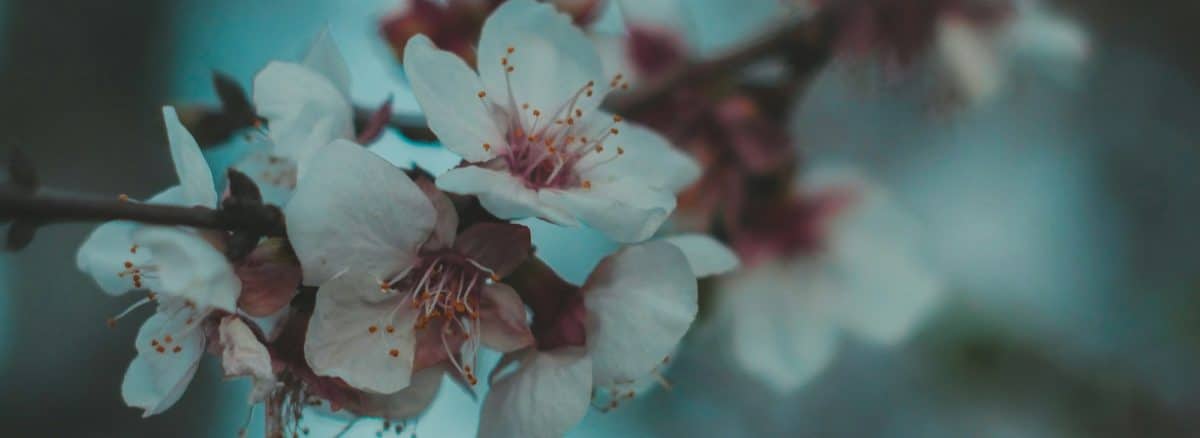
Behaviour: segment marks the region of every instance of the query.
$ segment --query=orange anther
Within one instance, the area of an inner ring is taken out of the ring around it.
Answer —
[[[622,155],[624,153],[624,149],[622,147],[618,147],[617,149],[618,155]]]
[[[583,180],[581,184],[584,189],[591,189],[592,185],[593,184],[589,181],[591,180]]]
[[[486,96],[486,92],[484,91],[480,91],[477,93],[477,97],[482,98],[483,98]]]
[[[131,261],[125,261],[124,263],[124,267],[127,269],[132,268],[133,265]]]
[[[488,143],[484,143],[482,146],[483,150],[486,151],[490,151],[491,147],[492,146]]]
[[[368,331],[369,333],[373,334],[377,332],[378,330],[377,326],[371,325],[373,326],[369,326]]]
[[[388,352],[391,357],[395,357],[394,358],[399,356],[399,350],[397,349],[392,349]]]
[[[115,328],[118,321],[114,318],[108,318],[106,321],[106,325],[110,328]]]
[[[395,332],[395,327],[391,325],[387,325],[389,326],[386,326],[386,332],[390,334]]]
[[[509,66],[506,68],[506,72],[509,73],[513,72],[514,71],[514,67],[513,66]]]
[[[619,130],[616,128],[611,128],[610,131],[613,135],[615,135],[619,134]]]
[[[176,345],[173,349],[172,351],[175,353],[180,353],[182,349],[181,346]]]
[[[155,348],[158,353],[163,353],[165,352],[165,348],[162,346],[159,346]]]
[[[515,48],[511,46],[509,46],[506,51],[508,54],[512,54],[515,50]]]
[[[163,340],[165,343],[169,343],[173,342],[173,338],[169,335],[166,335]]]
[[[117,199],[121,202],[127,202],[130,200],[129,199],[128,195],[124,194],[120,194]]]
[[[620,122],[624,119],[619,115],[613,115],[613,121],[616,122]]]

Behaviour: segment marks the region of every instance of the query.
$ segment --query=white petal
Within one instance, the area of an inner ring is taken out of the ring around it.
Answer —
[[[685,257],[675,246],[665,242],[656,241],[627,247],[603,260],[592,273],[583,287],[584,302],[588,312],[587,331],[587,345],[594,367],[594,383],[598,386],[610,386],[632,382],[650,373],[677,345],[689,328],[697,313],[697,284]]]
[[[322,75],[327,79],[348,99],[350,95],[350,88],[351,82],[349,69],[344,59],[332,37],[327,27],[320,34],[311,46],[302,63],[303,66]]]
[[[276,148],[276,154],[296,161],[302,173],[307,169],[308,159],[318,149],[336,139],[352,139],[354,135],[353,115],[350,103],[334,83],[320,74],[298,64],[278,62],[272,62],[254,77],[253,101],[259,114],[268,120],[269,136]]]
[[[139,330],[135,346],[138,354],[126,372],[122,387],[122,396],[128,406],[144,409],[144,417],[161,413],[179,400],[195,373],[204,349],[203,331],[197,327],[186,330],[185,318],[195,315],[188,309],[173,309],[165,313],[161,307],[159,312],[149,318]],[[169,344],[164,341],[164,335],[173,333],[172,340]],[[158,352],[155,342],[164,349],[162,353]],[[199,318],[194,318],[193,325],[198,324]],[[179,346],[179,353],[173,350]]]
[[[660,189],[672,193],[677,193],[693,183],[699,178],[701,170],[698,163],[688,155],[675,148],[669,141],[654,131],[637,123],[622,122],[614,125],[618,130],[618,134],[610,136],[604,143],[610,146],[607,153],[589,155],[580,166],[588,166],[593,162],[610,159],[616,152],[615,146],[621,147],[624,153],[614,160],[597,166],[582,176],[594,182],[623,178],[637,178],[647,186]],[[591,138],[600,138],[596,135],[608,130],[613,116],[605,112],[590,121],[593,127]]]
[[[264,390],[271,387],[275,380],[269,353],[265,345],[260,342],[253,332],[238,316],[227,316],[221,320],[218,328],[219,340],[222,350],[221,360],[224,371],[226,377],[251,377],[254,381],[255,390],[251,401],[258,402],[264,401]]]
[[[968,102],[974,103],[982,102],[996,95],[1006,81],[1007,68],[993,43],[970,23],[959,19],[943,19],[939,21],[937,41],[938,52],[944,62],[951,79],[957,87],[956,91],[963,93]]]
[[[103,291],[111,295],[119,295],[135,288],[129,275],[117,275],[125,269],[124,262],[130,261],[138,265],[144,264],[149,252],[131,253],[133,243],[131,239],[132,233],[139,225],[133,222],[121,221],[111,221],[98,226],[80,247],[76,255],[76,263],[79,270],[88,274],[93,278]]]
[[[485,286],[482,292],[480,310],[480,331],[481,343],[491,349],[505,353],[517,350],[533,344],[534,338],[526,322],[526,308],[518,294],[510,287],[502,283],[493,283]]]
[[[497,149],[506,143],[503,134],[493,121],[486,101],[477,96],[484,88],[475,72],[457,55],[435,48],[429,38],[423,35],[418,35],[409,39],[405,48],[403,65],[414,95],[425,114],[429,127],[437,136],[444,146],[471,162],[485,161],[493,157],[494,153],[484,150],[483,145],[488,144]]]
[[[200,307],[212,307],[231,312],[236,311],[236,302],[241,290],[241,283],[225,256],[207,241],[192,231],[174,227],[152,226],[138,229],[132,235],[133,242],[149,251],[156,270],[148,274],[157,276],[157,292],[191,301]]]
[[[164,106],[162,110],[174,166],[182,187],[185,200],[191,205],[195,205],[213,208],[217,206],[218,199],[211,171],[196,141],[179,120],[174,107]]]
[[[348,272],[325,283],[317,292],[316,303],[305,342],[305,356],[316,374],[326,376],[339,377],[355,388],[382,394],[390,394],[405,388],[410,384],[415,346],[415,334],[413,328],[418,313],[397,293],[381,293],[377,278],[361,272]],[[388,333],[387,326],[394,327],[393,333]],[[373,333],[369,328],[373,326],[377,328]]]
[[[427,249],[439,249],[451,247],[455,241],[459,219],[454,204],[446,194],[438,189],[433,181],[423,178],[419,178],[415,182],[429,200],[435,211],[436,221],[433,234],[423,247]]]
[[[604,94],[601,90],[607,87],[608,79],[603,77],[603,67],[594,47],[584,33],[573,25],[569,16],[558,12],[551,5],[527,0],[515,0],[506,2],[494,11],[483,26],[476,65],[489,97],[502,106],[508,105],[505,66],[501,65],[501,58],[508,57],[508,64],[515,70],[509,74],[516,104],[529,103],[531,107],[552,114],[590,81],[594,81],[597,92],[591,97],[581,96],[576,106],[587,114],[598,105]],[[511,55],[506,52],[509,46],[515,50]]]
[[[698,278],[722,274],[732,271],[740,265],[738,258],[731,249],[710,236],[699,234],[681,234],[667,237],[663,239],[677,247],[684,254],[693,273]]]
[[[413,377],[410,385],[404,389],[393,394],[382,395],[366,393],[361,408],[355,410],[355,414],[394,420],[401,420],[416,417],[425,411],[433,401],[441,385],[445,371],[440,367],[431,367],[418,372]]]
[[[923,233],[915,220],[879,190],[867,188],[863,190],[861,203],[836,221],[830,246],[829,267],[840,282],[841,290],[835,292],[834,297],[840,301],[839,308],[843,324],[860,334],[878,342],[894,344],[906,338],[913,329],[939,302],[944,290],[942,281],[926,263],[917,241]]]
[[[547,205],[558,207],[570,213],[584,223],[599,230],[609,237],[619,242],[630,243],[643,241],[654,235],[675,208],[675,197],[670,193],[647,187],[639,180],[631,178],[624,178],[616,180],[592,183],[589,189],[580,188],[567,190],[541,190],[538,197]]]
[[[757,267],[750,271],[737,274],[720,284],[720,320],[729,331],[734,361],[766,386],[784,393],[797,389],[826,367],[834,355],[836,344],[836,328],[832,320],[829,297],[838,291],[831,289],[830,279],[818,269],[792,264],[778,264]]]
[[[475,166],[468,166],[449,170],[437,178],[437,186],[443,190],[453,193],[478,196],[482,206],[492,214],[502,219],[517,219],[531,217],[539,217],[564,225],[577,225],[576,221],[562,209],[547,205],[538,198],[538,192],[525,187],[521,181],[507,173]]]
[[[400,272],[414,262],[419,247],[431,233],[435,220],[435,213],[428,199],[404,172],[360,146],[340,139],[323,148],[315,155],[307,177],[301,180],[292,199],[285,208],[289,238],[303,267],[305,284],[318,285],[346,269],[355,269],[382,279]]]
[[[536,438],[550,438],[561,437],[582,419],[590,406],[591,392],[591,363],[581,349],[567,349],[549,352],[530,351],[523,359],[517,370],[508,375],[500,377],[492,386],[484,403],[480,419],[478,436],[482,438],[502,438],[513,437]]]

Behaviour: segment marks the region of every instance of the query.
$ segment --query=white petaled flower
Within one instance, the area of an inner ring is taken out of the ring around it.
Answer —
[[[451,202],[431,184],[415,184],[403,171],[354,143],[338,140],[319,150],[286,209],[288,235],[302,266],[305,284],[320,285],[304,346],[306,358],[317,375],[338,377],[357,389],[387,395],[408,387],[414,372],[447,361],[468,382],[476,381],[476,351],[481,345],[504,352],[520,349],[533,341],[525,322],[525,309],[514,290],[497,281],[517,267],[531,251],[528,230],[516,224],[478,223],[457,234],[458,218]]]
[[[856,198],[832,216],[819,248],[810,253],[772,258],[720,279],[717,286],[716,314],[709,332],[727,340],[734,362],[769,387],[785,394],[799,387],[825,368],[835,356],[841,333],[847,331],[887,346],[903,341],[937,304],[943,292],[941,280],[922,260],[918,242],[921,228],[880,189],[857,178],[837,173],[808,178],[804,185],[814,196],[829,188],[853,187]]]
[[[274,61],[266,65],[254,78],[252,99],[257,112],[267,121],[267,149],[254,151],[235,166],[259,183],[265,200],[269,203],[283,205],[290,197],[309,157],[318,149],[336,139],[354,140],[355,136],[353,108],[350,99],[350,74],[344,59],[327,31],[318,37],[301,63]]]
[[[463,157],[470,164],[448,171],[437,179],[438,187],[450,192],[476,195],[484,207],[502,219],[538,217],[563,225],[588,224],[620,242],[639,242],[651,236],[676,207],[674,193],[697,178],[700,168],[688,157],[675,150],[665,139],[648,129],[597,109],[607,90],[624,85],[620,74],[605,81],[602,64],[589,39],[551,6],[527,0],[513,0],[501,5],[484,23],[478,49],[478,74],[456,55],[435,48],[424,34],[409,39],[404,52],[404,67],[414,93],[426,116],[430,128],[447,148]]]
[[[230,315],[221,318],[218,327],[218,343],[221,349],[221,360],[226,377],[250,377],[253,383],[250,399],[251,403],[264,402],[271,393],[282,385],[275,378],[268,349],[249,326],[238,316]]]
[[[205,334],[200,325],[214,309],[234,313],[242,285],[223,253],[223,240],[200,230],[179,227],[147,226],[118,221],[101,225],[86,240],[77,253],[77,267],[92,276],[105,292],[116,296],[134,290],[151,291],[149,296],[139,301],[116,318],[144,304],[158,302],[158,311],[145,322],[139,331],[135,347],[138,353],[125,376],[121,392],[128,405],[144,409],[146,417],[162,412],[177,401],[194,374],[205,345]],[[149,202],[187,206],[217,207],[218,198],[209,168],[196,142],[179,121],[174,108],[164,107],[163,111],[173,162],[181,184],[152,197]]]
[[[592,402],[593,391],[608,391],[614,405],[618,399],[632,398],[648,378],[652,381],[662,380],[658,372],[689,328],[697,312],[697,277],[728,272],[738,265],[737,259],[729,249],[705,236],[686,235],[626,247],[601,261],[582,287],[548,291],[547,297],[558,300],[565,296],[579,296],[578,303],[569,299],[550,305],[558,314],[551,317],[556,321],[540,332],[537,347],[506,355],[493,372],[493,384],[483,406],[479,429],[479,437],[555,437],[563,435],[582,419]],[[537,313],[542,305],[530,303]],[[515,361],[516,368],[505,372]]]

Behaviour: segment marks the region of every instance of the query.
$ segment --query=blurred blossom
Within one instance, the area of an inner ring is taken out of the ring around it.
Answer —
[[[734,241],[747,264],[747,268],[718,281],[715,292],[718,296],[711,331],[728,343],[735,361],[768,387],[785,394],[796,389],[825,367],[835,355],[841,331],[846,330],[873,341],[893,345],[903,340],[936,304],[943,290],[942,281],[923,260],[920,245],[921,228],[881,188],[857,178],[826,170],[806,178],[802,196],[825,206],[795,210],[795,218],[779,221],[802,229],[800,239],[769,238],[763,243],[773,245],[772,257]],[[841,192],[832,200],[818,200],[831,194]],[[780,244],[790,242],[790,248]]]

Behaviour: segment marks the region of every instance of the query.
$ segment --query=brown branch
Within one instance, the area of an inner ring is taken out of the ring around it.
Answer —
[[[827,15],[819,14],[809,18],[801,19],[779,26],[750,42],[712,58],[687,64],[670,71],[658,79],[627,93],[612,96],[606,103],[606,107],[613,112],[629,116],[634,116],[670,97],[673,91],[683,86],[701,86],[726,77],[758,61],[776,56],[780,57],[789,63],[795,76],[806,76],[825,64],[829,60],[832,23]]]
[[[69,222],[96,222],[114,220],[127,220],[160,225],[180,225],[219,230],[249,232],[269,236],[284,236],[286,229],[282,214],[277,207],[260,204],[220,210],[201,207],[185,207],[151,204],[113,199],[76,198],[60,195],[49,195],[38,193],[29,193],[5,187],[0,189],[0,218],[21,223],[43,224]]]
[[[427,126],[424,116],[420,115],[404,114],[397,114],[392,116],[388,123],[388,126],[399,131],[405,138],[422,142],[433,142],[438,139],[434,134]],[[375,110],[359,107],[355,109],[355,122],[356,126],[362,126],[367,124]]]

